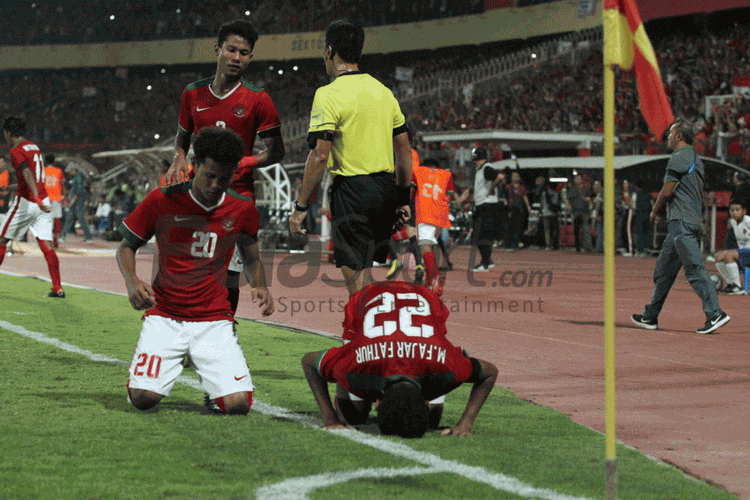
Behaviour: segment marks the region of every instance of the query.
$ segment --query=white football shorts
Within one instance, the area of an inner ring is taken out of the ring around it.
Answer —
[[[443,228],[438,227],[434,225],[422,223],[418,223],[417,226],[417,237],[419,245],[437,245],[438,241],[437,239],[441,233]]]
[[[51,211],[50,213],[54,220],[55,219],[59,219],[63,217],[63,213],[62,206],[61,202],[57,201],[51,201],[50,203]]]
[[[0,230],[0,237],[12,240],[20,238],[29,230],[35,238],[47,241],[51,241],[53,237],[53,216],[49,213],[42,211],[39,205],[24,198],[16,196],[4,218]],[[49,206],[50,204],[49,198],[44,198],[43,203]]]
[[[201,322],[181,321],[155,315],[144,317],[142,329],[129,370],[128,388],[147,390],[167,396],[183,369],[182,360],[188,353],[204,390],[213,399],[240,392],[250,392],[254,390],[249,369],[243,352],[237,338],[232,321],[226,320]]]

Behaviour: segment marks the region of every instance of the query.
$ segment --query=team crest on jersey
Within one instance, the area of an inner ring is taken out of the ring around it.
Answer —
[[[234,219],[230,218],[226,219],[222,222],[222,226],[225,231],[230,232],[233,230],[236,222]]]
[[[247,108],[243,107],[245,106],[238,105],[233,108],[233,111],[236,117],[241,118],[245,116],[247,112]]]

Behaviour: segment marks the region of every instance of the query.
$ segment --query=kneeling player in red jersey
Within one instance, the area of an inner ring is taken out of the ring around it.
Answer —
[[[242,139],[230,130],[207,127],[200,131],[194,145],[196,160],[195,178],[189,182],[152,191],[124,221],[119,230],[124,239],[117,251],[117,260],[124,278],[131,304],[135,310],[145,310],[142,330],[129,371],[128,392],[133,405],[142,410],[150,409],[169,393],[183,367],[183,356],[189,355],[204,389],[226,414],[247,414],[252,404],[253,386],[248,366],[234,330],[233,315],[225,285],[227,269],[236,244],[242,254],[246,276],[253,287],[253,301],[258,303],[264,317],[274,311],[273,298],[267,288],[264,268],[259,256],[257,242],[258,214],[253,200],[228,189],[244,150]],[[157,276],[151,286],[136,275],[135,252],[155,235],[160,250]]]
[[[345,345],[324,351],[307,353],[302,359],[302,366],[318,405],[325,428],[336,428],[364,423],[374,401],[378,401],[378,424],[382,434],[394,434],[404,437],[421,437],[429,427],[431,418],[429,401],[444,395],[466,382],[472,382],[473,386],[465,411],[456,426],[444,430],[443,434],[469,436],[476,416],[494,386],[498,372],[493,363],[469,357],[466,352],[450,343],[446,337],[446,321],[449,313],[437,295],[426,287],[400,282],[378,282],[370,285],[352,296],[345,309],[344,332]],[[337,392],[337,404],[341,414],[334,410],[326,383],[338,383],[345,390],[359,397],[363,401],[349,401]]]

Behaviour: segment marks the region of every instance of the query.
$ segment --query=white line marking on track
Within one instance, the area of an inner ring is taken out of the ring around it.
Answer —
[[[352,471],[323,474],[289,479],[273,485],[263,486],[256,491],[256,499],[261,500],[308,500],[307,493],[323,487],[365,477],[393,477],[407,475],[411,476],[421,474],[446,473],[457,474],[469,480],[487,484],[495,489],[509,492],[525,498],[540,498],[546,500],[591,500],[584,497],[577,497],[559,493],[549,489],[533,487],[513,477],[487,470],[483,467],[471,466],[451,460],[447,460],[433,454],[416,450],[403,444],[379,437],[352,430],[345,429],[326,431],[387,453],[409,459],[427,466],[429,468],[375,469],[365,468]],[[111,363],[120,366],[128,367],[129,363],[104,355],[95,353],[41,333],[28,330],[24,327],[0,320],[0,327],[28,338],[54,346],[69,352],[85,356],[93,361]],[[252,409],[262,414],[289,419],[310,427],[321,429],[320,423],[310,417],[293,413],[286,409],[255,400]],[[177,382],[202,391],[200,383],[194,378],[179,375]]]

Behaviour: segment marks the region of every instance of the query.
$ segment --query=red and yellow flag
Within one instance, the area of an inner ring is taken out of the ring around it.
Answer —
[[[603,13],[604,33],[604,65],[618,65],[627,70],[634,68],[637,84],[641,111],[652,133],[659,139],[674,120],[673,114],[663,86],[654,50],[645,31],[635,0],[605,0]]]

